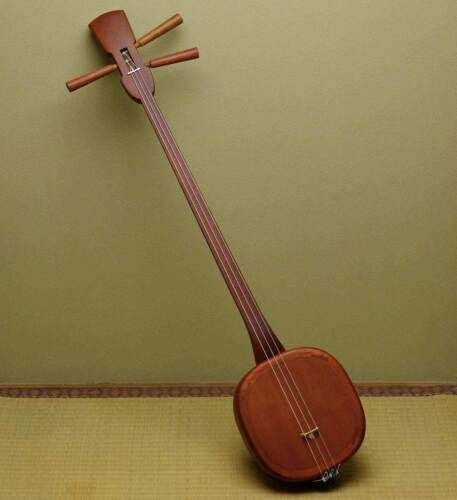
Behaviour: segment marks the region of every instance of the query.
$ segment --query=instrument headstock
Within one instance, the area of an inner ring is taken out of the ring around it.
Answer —
[[[160,57],[144,62],[139,55],[137,49],[156,39],[181,24],[183,20],[179,14],[174,15],[141,37],[136,40],[127,17],[122,9],[105,13],[99,16],[90,23],[89,27],[105,51],[112,56],[115,62],[70,80],[66,82],[67,89],[71,92],[80,88],[118,70],[121,75],[121,81],[128,94],[138,102],[142,101],[133,79],[129,77],[132,71],[138,71],[147,67],[153,68],[199,58],[199,53],[196,47]],[[142,82],[147,85],[150,91],[154,92],[154,82],[150,71],[142,71]]]

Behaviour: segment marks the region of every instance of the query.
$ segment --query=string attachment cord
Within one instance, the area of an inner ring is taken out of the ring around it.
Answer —
[[[330,481],[334,480],[338,477],[341,464],[337,464],[337,465],[323,472],[323,473],[320,478],[312,481],[314,483],[326,483]]]

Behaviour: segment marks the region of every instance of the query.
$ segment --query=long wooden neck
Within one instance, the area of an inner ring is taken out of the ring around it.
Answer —
[[[153,96],[149,93],[146,100],[142,103],[148,117],[156,133],[188,202],[233,298],[246,325],[252,345],[256,362],[259,363],[282,352],[284,348],[279,341],[268,324],[253,296],[199,188],[186,161],[183,156]]]

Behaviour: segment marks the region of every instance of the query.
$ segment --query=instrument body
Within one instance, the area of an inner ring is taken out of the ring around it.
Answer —
[[[334,357],[324,351],[314,348],[299,348],[286,351],[257,365],[244,376],[236,388],[234,399],[234,411],[238,427],[251,454],[268,474],[285,481],[305,481],[325,477],[329,479],[337,473],[339,465],[352,456],[359,449],[365,434],[365,417],[357,392],[344,369]],[[308,438],[301,434],[314,430],[317,425],[318,429]],[[281,382],[284,392],[278,389],[278,378]],[[286,397],[291,404],[283,404]],[[300,425],[294,417],[292,407]]]
[[[365,418],[358,394],[343,368],[330,354],[315,348],[300,348],[286,351],[263,315],[233,256],[192,174],[154,97],[154,80],[147,66],[169,64],[198,57],[198,49],[191,49],[157,59],[144,64],[136,49],[181,23],[183,19],[177,14],[144,36],[136,40],[124,11],[113,11],[98,16],[89,26],[104,49],[114,59],[115,63],[67,82],[68,90],[73,91],[117,69],[120,73],[122,85],[131,98],[142,105],[165,153],[245,324],[252,345],[256,366],[246,374],[237,387],[234,399],[234,412],[239,429],[248,448],[261,467],[269,474],[284,481],[329,480],[338,476],[339,465],[355,453],[363,441],[365,430]]]

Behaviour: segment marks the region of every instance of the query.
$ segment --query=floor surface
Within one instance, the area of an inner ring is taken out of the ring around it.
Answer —
[[[367,432],[365,441],[358,453],[344,465],[339,481],[330,488],[319,488],[300,485],[284,486],[266,477],[253,463],[240,438],[233,419],[231,398],[208,397],[188,398],[94,398],[87,399],[0,398],[0,499],[10,500],[99,499],[252,499],[284,498],[357,499],[457,499],[457,396],[430,396],[426,397],[362,397],[367,419]]]

